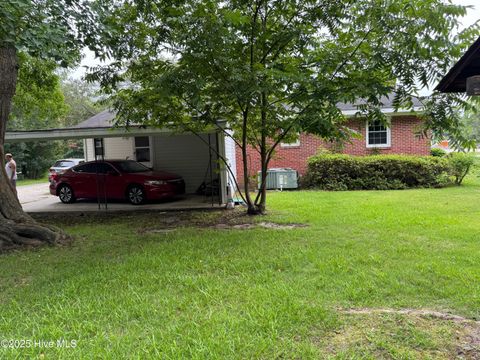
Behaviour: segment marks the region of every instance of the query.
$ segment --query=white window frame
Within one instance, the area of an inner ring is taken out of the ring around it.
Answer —
[[[146,162],[140,162],[145,165],[147,165],[150,167],[153,163],[153,158],[152,141],[152,137],[147,135],[148,136],[136,136],[132,137],[133,153],[134,160],[137,161],[137,153],[136,155],[137,149],[144,149],[148,148],[149,150],[150,157],[150,161]],[[149,140],[149,145],[147,148],[146,146],[136,147],[135,140],[136,137],[147,137]]]
[[[301,144],[300,139],[300,135],[298,132],[297,136],[298,136],[296,141],[294,142],[289,143],[281,142],[280,145],[281,148],[296,148],[300,147]]]
[[[366,137],[366,148],[390,148],[391,146],[391,126],[386,126],[387,138],[387,143],[385,144],[369,144],[369,123],[367,119],[366,123],[366,127],[365,130],[366,134],[365,139]]]

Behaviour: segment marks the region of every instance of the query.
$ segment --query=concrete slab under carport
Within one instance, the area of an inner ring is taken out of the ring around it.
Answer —
[[[97,200],[85,200],[81,199],[72,204],[62,204],[57,196],[50,195],[48,182],[45,184],[40,184],[21,186],[17,187],[18,196],[23,209],[26,213],[51,213],[74,212],[92,212],[105,211],[104,205],[99,211]],[[153,202],[142,205],[135,206],[123,201],[108,201],[108,212],[122,211],[151,210],[158,210],[165,211],[174,210],[209,209],[221,207],[216,199],[212,205],[211,198],[198,195],[186,195],[175,199],[159,202]]]

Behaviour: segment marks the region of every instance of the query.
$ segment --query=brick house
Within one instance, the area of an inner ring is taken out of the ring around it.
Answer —
[[[297,170],[301,176],[305,173],[307,166],[307,159],[322,149],[327,149],[352,155],[361,156],[376,154],[429,155],[431,147],[430,139],[422,133],[423,120],[417,115],[421,110],[421,102],[414,98],[414,107],[413,112],[393,109],[392,101],[387,98],[382,98],[382,111],[390,118],[390,126],[387,127],[380,123],[369,124],[364,120],[352,119],[346,124],[349,128],[360,134],[361,138],[353,138],[341,146],[327,142],[314,135],[301,133],[296,143],[282,143],[277,147],[274,157],[269,164],[269,168],[291,168]],[[255,176],[260,169],[260,155],[251,147],[248,151],[249,161],[249,176]],[[241,151],[236,148],[236,173],[239,184],[243,184],[243,164]],[[357,111],[357,105],[342,104],[338,106],[346,116],[353,116]]]

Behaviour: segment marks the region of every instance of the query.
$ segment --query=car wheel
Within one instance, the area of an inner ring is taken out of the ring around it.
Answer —
[[[62,185],[58,191],[58,195],[62,203],[71,203],[75,202],[75,198],[73,190],[69,185]]]
[[[139,205],[145,202],[146,198],[144,189],[141,186],[137,185],[132,185],[128,188],[127,193],[127,198],[130,203],[134,205]]]

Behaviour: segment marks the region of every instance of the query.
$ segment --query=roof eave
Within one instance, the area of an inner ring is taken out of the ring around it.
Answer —
[[[466,89],[461,89],[460,91],[449,89],[450,86],[461,73],[465,68],[466,66],[470,64],[471,58],[475,56],[477,52],[480,53],[480,36],[469,48],[465,53],[458,61],[442,79],[439,83],[435,88],[435,90],[445,93],[460,92],[464,92]]]

